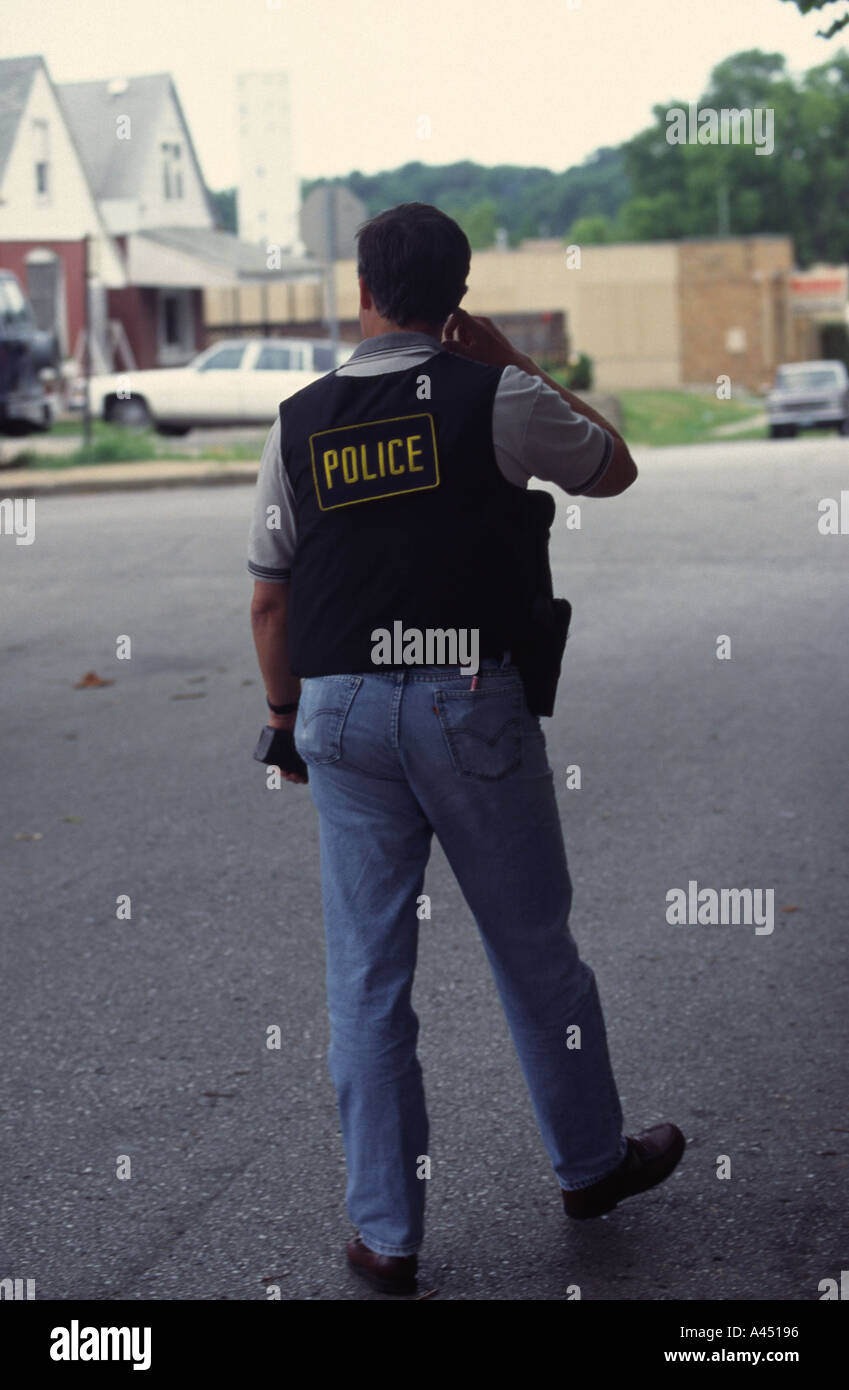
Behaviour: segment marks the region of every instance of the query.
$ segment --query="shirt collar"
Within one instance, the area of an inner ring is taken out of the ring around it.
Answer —
[[[398,330],[363,339],[354,350],[351,356],[357,358],[376,353],[390,352],[405,347],[423,347],[442,348],[441,340],[422,331]]]

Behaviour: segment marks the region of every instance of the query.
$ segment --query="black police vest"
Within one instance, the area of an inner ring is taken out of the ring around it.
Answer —
[[[439,352],[407,370],[360,377],[329,374],[280,404],[282,455],[295,499],[297,538],[290,579],[288,636],[291,673],[303,677],[390,669],[402,663],[373,661],[377,632],[477,629],[480,656],[497,654],[525,634],[537,576],[527,562],[527,491],[508,482],[497,466],[492,437],[493,404],[502,369]]]

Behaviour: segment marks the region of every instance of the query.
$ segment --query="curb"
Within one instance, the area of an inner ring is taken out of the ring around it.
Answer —
[[[218,463],[199,459],[192,467],[183,460],[79,466],[65,470],[0,468],[0,497],[12,498],[143,489],[254,483],[258,475],[259,461],[244,460]]]

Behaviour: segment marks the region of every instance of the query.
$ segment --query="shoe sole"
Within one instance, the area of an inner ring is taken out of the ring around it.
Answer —
[[[391,1280],[355,1264],[349,1260],[348,1265],[350,1270],[376,1290],[385,1294],[399,1296],[408,1296],[418,1292],[418,1285],[416,1280],[403,1281]]]

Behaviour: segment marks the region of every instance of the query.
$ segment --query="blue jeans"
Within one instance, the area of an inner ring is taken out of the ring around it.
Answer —
[[[419,931],[430,929],[416,909],[435,831],[481,934],[547,1152],[562,1188],[579,1189],[612,1172],[626,1152],[620,1103],[609,1060],[605,1028],[593,971],[581,961],[568,927],[572,892],[554,787],[539,719],[529,713],[517,668],[484,658],[476,690],[457,667],[413,667],[409,670],[304,678],[294,740],[307,765],[319,822],[330,1041],[328,1064],[337,1095],[348,1174],[347,1211],[367,1247],[381,1254],[405,1256],[418,1251],[423,1239],[429,1127],[420,1065],[416,1053],[418,1022],[411,1000]]]

